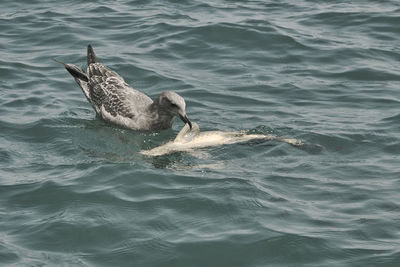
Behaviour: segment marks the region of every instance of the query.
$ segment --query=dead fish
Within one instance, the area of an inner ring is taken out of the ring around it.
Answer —
[[[231,144],[250,141],[253,140],[270,140],[286,142],[294,146],[300,146],[304,143],[296,139],[280,138],[274,135],[254,134],[249,134],[245,131],[227,132],[229,131],[211,131],[201,132],[198,124],[192,121],[192,128],[187,124],[183,127],[174,140],[149,150],[142,150],[140,153],[147,156],[159,156],[176,152],[192,152],[197,149],[201,148]]]

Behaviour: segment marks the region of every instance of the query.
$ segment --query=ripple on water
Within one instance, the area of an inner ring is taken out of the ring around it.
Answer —
[[[398,225],[400,173],[398,162],[400,122],[398,84],[399,9],[395,1],[370,1],[366,4],[320,1],[317,6],[308,3],[199,1],[195,2],[121,1],[112,4],[68,1],[55,5],[51,2],[4,0],[2,4],[0,48],[0,229],[0,264],[6,265],[139,266],[255,266],[278,265],[334,266],[341,265],[372,266],[395,266],[400,259]],[[250,133],[267,134],[299,139],[305,144],[299,147],[280,142],[253,142],[209,148],[190,153],[180,153],[154,158],[139,156],[138,151],[155,147],[173,138],[183,125],[178,119],[172,130],[155,133],[137,133],[111,126],[97,118],[79,88],[63,67],[50,60],[55,58],[84,67],[86,47],[90,42],[95,48],[99,59],[122,75],[129,84],[153,97],[165,90],[175,90],[185,97],[189,117],[200,125],[202,130],[246,130]]]

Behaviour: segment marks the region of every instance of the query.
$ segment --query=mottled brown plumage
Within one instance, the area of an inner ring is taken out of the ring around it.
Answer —
[[[128,85],[120,75],[106,66],[98,62],[93,49],[89,44],[87,54],[87,62],[88,64],[87,73],[75,65],[62,63],[71,75],[73,76],[98,115],[106,121],[113,123],[119,126],[135,130],[149,130],[153,131],[171,128],[174,116],[178,116],[191,127],[191,123],[187,117],[186,112],[186,105],[184,99],[176,93],[171,91],[166,91],[160,94],[154,101],[146,95],[134,89]]]

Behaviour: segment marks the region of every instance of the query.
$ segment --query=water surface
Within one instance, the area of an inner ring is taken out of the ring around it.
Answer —
[[[2,0],[0,15],[0,265],[9,266],[398,266],[400,262],[400,169],[399,164],[400,134],[400,5],[395,1],[178,1],[18,1]],[[139,133],[115,127],[98,119],[74,80],[52,58],[85,67],[87,44],[92,44],[100,60],[119,73],[133,87],[153,97],[165,90],[174,90],[186,99],[188,116],[204,130],[241,130],[300,139],[311,145],[300,148],[277,142],[237,144],[204,149],[196,155],[181,153],[155,158],[142,157],[137,151],[154,147],[173,138],[183,125],[178,119],[171,130],[153,133]]]

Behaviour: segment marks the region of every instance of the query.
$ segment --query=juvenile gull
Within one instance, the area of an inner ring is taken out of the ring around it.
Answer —
[[[186,114],[184,98],[172,91],[164,91],[153,101],[150,97],[134,89],[127,84],[122,77],[112,70],[104,65],[99,63],[93,49],[89,44],[87,51],[87,74],[80,68],[72,64],[63,63],[56,60],[55,61],[62,64],[73,77],[80,87],[97,114],[104,120],[125,128],[136,130],[146,130],[155,131],[169,128],[171,127],[175,116],[179,116],[183,122],[187,123],[191,129],[192,125]]]

